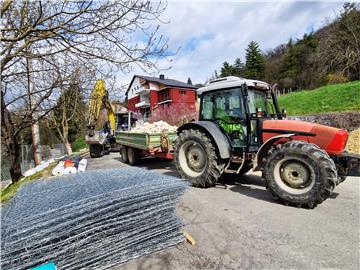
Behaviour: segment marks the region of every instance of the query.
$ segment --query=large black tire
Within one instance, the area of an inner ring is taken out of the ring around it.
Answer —
[[[123,146],[124,147],[121,147],[120,151],[121,157],[121,161],[124,163],[128,163],[128,161],[127,148]]]
[[[214,186],[224,171],[225,163],[217,154],[214,146],[210,139],[205,134],[198,130],[188,129],[190,130],[185,130],[180,133],[175,143],[174,159],[175,167],[182,178],[187,179],[191,182],[193,186],[205,188]]]
[[[127,155],[128,161],[130,165],[137,165],[139,163],[140,159],[140,151],[137,149],[130,147],[128,147],[127,151]]]
[[[330,196],[331,192],[336,185],[337,177],[337,172],[334,162],[324,150],[320,149],[317,145],[301,141],[291,141],[277,145],[271,148],[265,160],[263,174],[267,186],[275,199],[280,201],[287,205],[294,205],[298,207],[307,207],[312,208],[323,201]]]
[[[90,157],[93,158],[98,158],[102,156],[102,145],[98,144],[91,144],[89,147]]]

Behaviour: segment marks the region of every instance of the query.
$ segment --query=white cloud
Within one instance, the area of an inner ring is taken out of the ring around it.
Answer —
[[[204,82],[215,69],[219,69],[225,60],[232,62],[237,57],[241,57],[244,61],[244,51],[248,43],[252,40],[259,42],[262,50],[266,51],[288,41],[290,37],[294,39],[302,37],[304,33],[317,29],[323,25],[327,19],[333,19],[344,4],[340,2],[245,2],[238,1],[228,2],[201,1],[195,2],[177,2],[171,1],[162,17],[163,21],[170,21],[170,23],[161,26],[159,31],[169,38],[169,44],[171,49],[182,48],[174,58],[171,64],[172,68],[163,73],[168,77],[184,81],[190,76],[194,84]],[[124,75],[119,73],[119,84],[129,83],[133,74]],[[168,67],[169,63],[165,61],[160,61],[160,67]],[[134,73],[144,73],[135,68]]]

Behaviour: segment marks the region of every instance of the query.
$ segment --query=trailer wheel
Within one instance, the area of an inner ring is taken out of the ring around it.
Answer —
[[[287,205],[291,204],[300,207],[305,206],[312,208],[323,201],[330,196],[331,192],[336,185],[337,177],[337,172],[334,162],[325,151],[313,144],[300,141],[292,141],[277,145],[270,150],[265,161],[264,175],[267,186],[270,190],[275,199],[277,199]]]
[[[128,163],[128,161],[127,148],[125,147],[121,147],[120,153],[121,155],[121,161],[124,163]]]
[[[98,144],[91,144],[89,147],[90,157],[93,158],[98,158],[102,156],[102,145]]]
[[[204,188],[214,186],[216,182],[222,174],[225,166],[225,162],[217,156],[214,146],[209,138],[205,134],[198,130],[189,129],[180,133],[175,143],[174,161],[177,170],[181,177],[189,180],[193,186]]]
[[[128,147],[127,151],[127,155],[128,161],[130,165],[135,165],[139,163],[140,159],[140,154],[139,150],[131,147]]]

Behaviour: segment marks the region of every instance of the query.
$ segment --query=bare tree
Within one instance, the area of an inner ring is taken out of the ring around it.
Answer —
[[[320,34],[321,35],[326,34],[322,38],[317,50],[318,60],[323,68],[322,73],[325,75],[331,73],[338,73],[351,80],[360,80],[360,5],[357,3],[345,3],[342,11],[334,23],[324,29]]]
[[[84,117],[85,113],[85,108],[83,103],[85,95],[92,86],[92,80],[87,79],[95,76],[95,71],[89,67],[78,66],[74,65],[75,70],[71,70],[72,75],[68,83],[60,86],[60,95],[58,98],[56,108],[52,110],[47,118],[48,127],[55,129],[60,139],[66,148],[68,155],[72,155],[72,149],[69,138],[69,132],[71,132],[71,127],[75,125],[78,128],[84,125],[85,121]]]
[[[63,86],[70,82],[69,66],[75,61],[77,65],[90,66],[100,74],[108,74],[114,71],[129,72],[134,64],[147,70],[156,68],[157,61],[166,55],[167,49],[167,40],[158,34],[159,26],[153,26],[154,22],[161,24],[160,16],[166,7],[163,3],[153,3],[147,1],[18,1],[7,0],[2,2],[1,11],[2,20],[1,39],[2,43],[0,68],[2,78],[1,101],[1,126],[3,147],[10,157],[12,181],[17,181],[21,176],[18,139],[20,131],[49,114],[56,105]],[[12,121],[15,114],[20,121]],[[95,81],[96,77],[88,79]],[[73,60],[69,64],[68,59]]]

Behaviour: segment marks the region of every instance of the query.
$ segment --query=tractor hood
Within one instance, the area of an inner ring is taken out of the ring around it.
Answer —
[[[266,120],[262,122],[262,138],[263,142],[265,142],[272,137],[283,134],[296,134],[292,138],[296,140],[301,140],[316,144],[321,148],[325,150],[328,154],[337,156],[342,154],[345,148],[348,137],[348,132],[345,130],[339,129],[332,127],[316,124],[302,121],[290,120]]]

